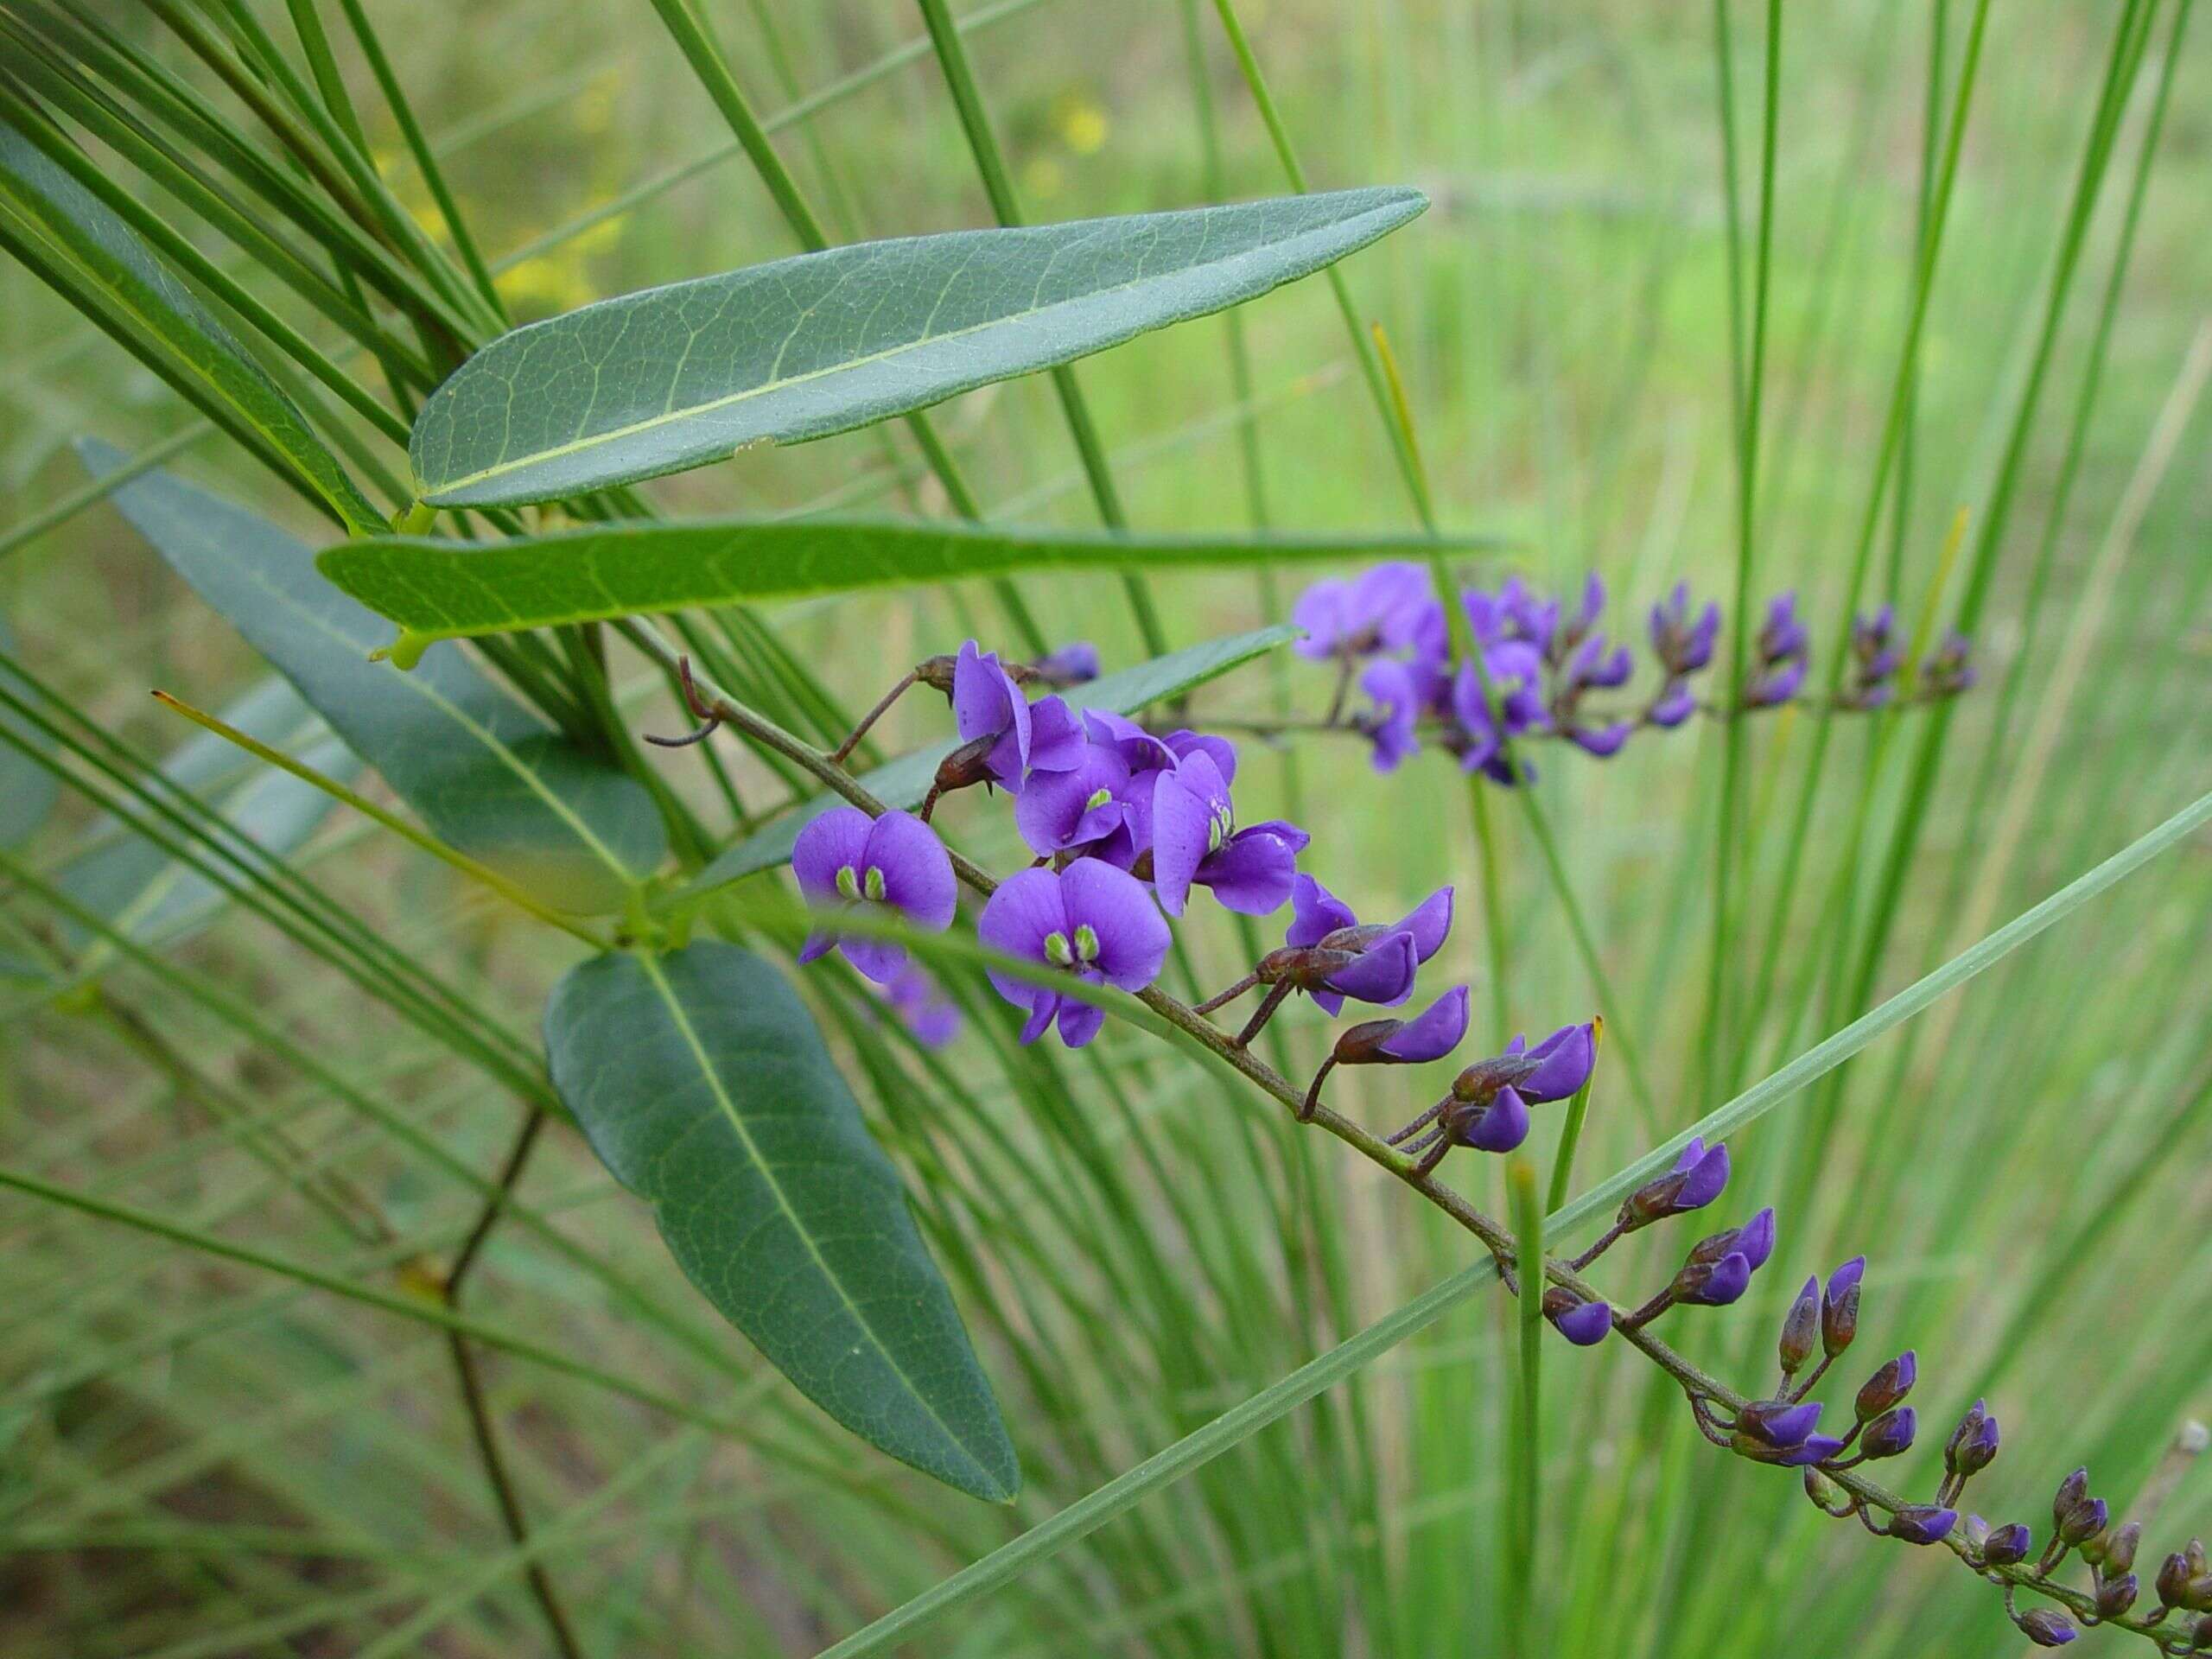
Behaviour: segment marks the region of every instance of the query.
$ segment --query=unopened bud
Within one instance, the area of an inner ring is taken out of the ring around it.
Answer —
[[[1819,1332],[1820,1299],[1818,1276],[1808,1279],[1783,1322],[1778,1344],[1781,1368],[1785,1376],[1794,1376],[1808,1360]]]
[[[1973,1476],[1993,1461],[1999,1446],[1999,1427],[1997,1420],[1987,1413],[1983,1402],[1978,1400],[1962,1418],[1945,1446],[1946,1470],[1961,1479]]]
[[[2154,1580],[2154,1586],[2162,1605],[2171,1607],[2185,1607],[2188,1604],[2188,1590],[2190,1576],[2187,1556],[2181,1552],[2174,1552],[2165,1558]]]
[[[2056,1491],[2053,1502],[2054,1524],[2063,1531],[2068,1515],[2088,1497],[2088,1482],[2086,1468],[2078,1468],[2063,1480]]]
[[[1949,1533],[1957,1518],[1954,1510],[1932,1505],[1907,1505],[1896,1511],[1888,1525],[1891,1535],[1916,1545],[1930,1545],[1941,1542]]]
[[[1841,1505],[1844,1495],[1835,1483],[1816,1467],[1808,1465],[1802,1468],[1803,1486],[1808,1497],[1823,1509],[1833,1512]]]
[[[2033,1547],[2031,1530],[2023,1523],[2013,1522],[1993,1529],[1981,1550],[1982,1558],[1988,1565],[1999,1567],[2016,1564],[2026,1559]]]
[[[2104,1570],[2109,1574],[2123,1574],[2132,1572],[2135,1564],[2142,1530],[2140,1523],[2131,1522],[2111,1531],[2101,1541]]]
[[[1861,1388],[1856,1399],[1856,1414],[1862,1422],[1878,1416],[1904,1401],[1916,1381],[1916,1355],[1910,1350],[1883,1364]]]
[[[1821,1316],[1821,1338],[1824,1353],[1832,1358],[1840,1355],[1855,1338],[1859,1305],[1859,1287],[1865,1268],[1865,1259],[1862,1255],[1845,1263],[1830,1276],[1823,1300]]]
[[[1916,1430],[1916,1418],[1913,1408],[1907,1406],[1886,1411],[1866,1425],[1861,1440],[1862,1453],[1870,1460],[1897,1456],[1911,1447]]]
[[[2138,1597],[2139,1586],[2137,1577],[2131,1573],[2113,1577],[2104,1577],[2100,1580],[2095,1592],[2095,1605],[2100,1617],[2106,1619],[2117,1618],[2129,1611]]]
[[[2104,1530],[2108,1522],[2108,1510],[2105,1501],[2100,1498],[2088,1498],[2075,1506],[2059,1524],[2058,1532],[2060,1538],[2069,1546],[2083,1546]]]
[[[2048,1609],[2035,1608],[2020,1616],[2018,1621],[2019,1628],[2035,1645],[2046,1648],[2062,1646],[2074,1640],[2079,1632],[2066,1618]]]

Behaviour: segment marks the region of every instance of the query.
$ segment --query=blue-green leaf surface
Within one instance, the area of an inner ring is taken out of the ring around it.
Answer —
[[[1000,379],[1068,362],[1163,326],[1231,306],[1323,268],[1418,215],[1427,200],[1411,188],[1363,188],[1168,213],[888,240],[836,248],[612,299],[509,333],[477,352],[422,407],[410,443],[417,492],[441,506],[552,500],[702,465],[757,442],[797,442],[855,429]]]
[[[969,523],[829,519],[640,523],[482,543],[402,537],[358,537],[320,553],[317,565],[335,585],[423,642],[634,615],[1045,570],[1058,575],[1351,562],[1382,556],[1427,556],[1496,545],[1484,538],[1380,536],[1269,537],[1132,535],[1097,531],[1006,529]]]
[[[663,956],[612,954],[578,965],[556,987],[544,1015],[551,1081],[608,1170],[652,1205],[661,1234],[688,1278],[798,1388],[836,1420],[890,1454],[969,1494],[1001,1502],[1018,1490],[1019,1468],[986,1377],[912,1217],[896,1170],[867,1132],[858,1107],[801,1001],[773,966],[730,944],[705,941]]]
[[[1100,678],[1065,694],[1070,705],[1131,715],[1148,706],[1176,696],[1300,636],[1297,628],[1278,626],[1210,641]],[[719,855],[690,882],[686,893],[695,895],[787,861],[800,830],[817,815],[839,804],[837,798],[828,795],[760,830]],[[902,756],[862,776],[858,781],[891,808],[911,808],[922,801],[942,760],[957,744],[950,739]]]
[[[620,768],[571,742],[480,672],[453,645],[434,647],[410,674],[368,658],[389,638],[389,626],[320,577],[306,545],[257,515],[156,471],[124,485],[112,498],[122,512],[196,592],[280,671],[354,752],[374,767],[437,836],[563,908],[586,913],[619,907],[629,887],[650,875],[666,855],[665,826],[645,788]],[[79,447],[96,474],[122,463],[120,451],[89,441]]]

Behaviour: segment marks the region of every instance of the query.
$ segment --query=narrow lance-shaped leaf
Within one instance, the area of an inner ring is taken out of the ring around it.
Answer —
[[[1177,696],[1300,636],[1295,627],[1276,626],[1211,641],[1174,652],[1076,688],[1065,695],[1071,706],[1130,715],[1152,704]],[[694,896],[788,861],[800,829],[815,816],[839,804],[836,796],[825,797],[749,837],[715,857],[689,885],[686,896]],[[860,777],[861,785],[892,808],[910,808],[922,801],[942,760],[957,746],[955,739],[909,753]]]
[[[571,742],[481,674],[451,645],[430,651],[417,671],[405,675],[368,658],[389,634],[385,623],[321,580],[304,544],[256,514],[155,471],[116,492],[115,505],[185,580],[282,672],[355,753],[376,769],[436,835],[564,908],[584,913],[619,907],[628,887],[651,875],[666,855],[665,826],[645,788],[620,768]],[[122,463],[120,451],[88,441],[79,447],[95,474]]]
[[[737,947],[707,941],[662,956],[613,954],[578,965],[557,986],[545,1012],[545,1035],[552,1083],[609,1171],[652,1205],[661,1234],[688,1278],[806,1395],[842,1424],[889,1453],[965,1492],[998,1502],[1012,1497],[1020,1470],[986,1377],[912,1217],[896,1170],[872,1139],[804,1005],[775,968]]]
[[[385,524],[296,406],[225,327],[128,226],[10,124],[0,121],[0,226],[44,252],[51,276],[64,271],[97,293],[132,330],[132,342],[153,367],[213,416],[253,435],[291,467],[351,531],[381,531]],[[74,303],[84,298],[57,280],[54,285]]]
[[[1329,563],[1391,555],[1421,556],[1495,546],[1485,538],[1392,536],[1269,537],[1117,535],[1107,532],[1011,530],[956,522],[814,519],[632,524],[487,543],[392,537],[362,538],[325,550],[317,564],[336,586],[402,626],[401,661],[430,641],[646,613],[1052,569],[1058,574]]]
[[[438,505],[480,505],[555,499],[700,466],[759,441],[798,442],[858,428],[1001,379],[1068,362],[1156,327],[1223,309],[1323,268],[1416,216],[1427,204],[1416,190],[1378,188],[1042,226],[965,232],[850,245],[621,296],[509,333],[476,353],[423,405],[410,452],[421,499]]]

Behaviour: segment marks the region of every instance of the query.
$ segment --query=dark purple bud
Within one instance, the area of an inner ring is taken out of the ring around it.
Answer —
[[[1776,1447],[1789,1447],[1802,1443],[1816,1427],[1822,1408],[1818,1402],[1791,1403],[1778,1399],[1749,1402],[1737,1415],[1737,1427]]]
[[[2139,1582],[2134,1573],[2127,1573],[2114,1576],[2106,1576],[2100,1580],[2095,1592],[2095,1604],[2100,1617],[2106,1619],[2120,1618],[2131,1610],[2139,1595]]]
[[[1847,1349],[1855,1336],[1859,1299],[1859,1286],[1866,1261],[1862,1255],[1846,1262],[1831,1274],[1825,1291],[1821,1315],[1821,1337],[1824,1351],[1831,1359]]]
[[[1958,1518],[1954,1510],[1929,1505],[1907,1505],[1897,1511],[1888,1525],[1891,1535],[1914,1544],[1930,1545],[1941,1542],[1949,1533]]]
[[[2131,1573],[2135,1564],[2142,1532],[2140,1523],[2131,1522],[2113,1530],[2099,1541],[2102,1551],[2102,1565],[2107,1574],[2122,1574]]]
[[[1794,1376],[1809,1358],[1817,1335],[1821,1302],[1819,1279],[1809,1277],[1783,1322],[1778,1344],[1781,1366],[1784,1376]]]
[[[2108,1524],[2108,1508],[2104,1499],[2087,1498],[2070,1510],[2059,1525],[2058,1533],[2061,1539],[2069,1545],[2081,1546],[2097,1537]]]
[[[1842,1441],[1832,1436],[1812,1434],[1793,1446],[1777,1447],[1740,1429],[1731,1437],[1731,1447],[1739,1454],[1755,1461],[1782,1467],[1808,1467],[1835,1457],[1843,1448]]]
[[[2014,1565],[2026,1559],[2033,1547],[2031,1531],[2024,1523],[2007,1523],[1992,1531],[1981,1551],[1983,1560],[1991,1566]]]
[[[2053,1513],[2055,1525],[2063,1529],[2067,1516],[2088,1497],[2088,1482],[2086,1468],[2078,1468],[2063,1480],[2054,1497]],[[1982,1409],[1979,1402],[1968,1418],[1979,1417]],[[1966,1423],[1961,1423],[1961,1436],[1967,1432]]]
[[[1567,1341],[1577,1346],[1592,1346],[1603,1340],[1611,1327],[1611,1308],[1603,1301],[1585,1301],[1573,1292],[1554,1286],[1544,1293],[1542,1310],[1545,1316]]]
[[[2051,1610],[2037,1607],[2020,1615],[2017,1621],[2018,1627],[2034,1645],[2049,1648],[2062,1646],[2075,1640],[2079,1632],[2067,1618]]]
[[[2188,1557],[2183,1552],[2174,1552],[2166,1557],[2153,1581],[2162,1605],[2168,1606],[2184,1606],[2188,1605],[2188,1591],[2190,1577]]]
[[[1916,1355],[1910,1349],[1880,1367],[1860,1389],[1856,1402],[1856,1414],[1862,1422],[1884,1413],[1904,1400],[1916,1382]]]
[[[1728,1306],[1741,1297],[1750,1282],[1751,1269],[1748,1260],[1740,1254],[1732,1253],[1712,1263],[1689,1263],[1677,1274],[1672,1287],[1674,1300],[1683,1303],[1716,1306]]]
[[[1897,1456],[1911,1447],[1916,1431],[1916,1414],[1912,1407],[1907,1406],[1886,1410],[1867,1423],[1860,1443],[1865,1456],[1871,1460]]]
[[[1385,1019],[1363,1022],[1340,1033],[1333,1052],[1338,1064],[1418,1064],[1438,1058],[1449,1052],[1464,1036],[1470,1017],[1469,991],[1462,986],[1448,992],[1427,1010],[1410,1020]]]

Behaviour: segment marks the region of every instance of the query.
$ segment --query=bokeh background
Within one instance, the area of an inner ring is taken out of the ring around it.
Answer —
[[[1948,619],[1960,593],[1945,538],[1964,510],[1967,547],[2003,498],[1979,688],[1956,715],[1900,902],[1870,948],[1866,929],[1924,716],[1841,723],[1827,758],[1792,910],[1777,910],[1811,723],[1760,725],[1751,747],[1741,913],[1721,943],[1738,1010],[1726,1054],[1700,1046],[1720,741],[1711,729],[1643,738],[1605,763],[1548,756],[1540,795],[1635,1046],[1670,1134],[2132,839],[2212,784],[2212,41],[2156,9],[2047,362],[2038,359],[2068,215],[2120,7],[2018,0],[1992,9],[1897,485],[1881,510],[1868,597]],[[721,1329],[673,1268],[647,1217],[561,1129],[522,1199],[588,1253],[709,1338],[678,1344],[524,1229],[493,1239],[472,1305],[485,1317],[670,1395],[759,1423],[736,1439],[516,1361],[484,1361],[544,1567],[594,1656],[810,1655],[1466,1265],[1469,1243],[1368,1169],[1128,1032],[1083,1056],[1014,1054],[995,1016],[932,1065],[849,1032],[844,1055],[873,1124],[902,1164],[1019,1443],[1028,1490],[1001,1513],[925,1484],[828,1427]],[[1595,569],[1614,592],[1614,624],[1678,580],[1726,597],[1736,559],[1728,213],[1707,7],[1269,0],[1242,8],[1255,49],[1315,185],[1410,183],[1433,202],[1427,216],[1343,268],[1403,373],[1440,518],[1515,544],[1470,575],[1566,588]],[[1733,1205],[1786,1204],[1777,1262],[1744,1304],[1680,1333],[1699,1358],[1756,1385],[1770,1367],[1770,1331],[1805,1274],[1872,1255],[1859,1356],[1918,1349],[1923,1450],[1897,1483],[1932,1489],[1941,1430],[1978,1395],[2005,1427],[2001,1460],[1975,1493],[1991,1519],[2044,1520],[2050,1487],[2077,1463],[2159,1551],[2212,1521],[2212,1471],[2169,1450],[2191,1415],[2212,1413],[2212,850],[2201,835],[1778,1113],[1741,1142]],[[468,1443],[444,1342],[433,1330],[29,1198],[0,1197],[0,1649],[84,1658],[544,1652],[543,1630]],[[366,1285],[451,1252],[475,1197],[391,1122],[487,1171],[517,1107],[248,917],[212,913],[161,946],[189,983],[218,986],[385,1109],[384,1119],[129,960],[0,986],[0,1163]],[[1126,1516],[915,1639],[906,1652],[1437,1655],[1498,1652],[1510,1300],[1493,1291]],[[792,251],[766,194],[644,0],[370,0],[502,293],[527,318]],[[1994,1598],[1939,1552],[1913,1552],[1815,1515],[1793,1478],[1727,1459],[1617,1344],[1549,1367],[1541,1649],[1570,1656],[2018,1651]],[[1974,8],[1903,0],[1783,7],[1756,592],[1800,591],[1823,664],[1841,645],[1846,584],[1898,359],[1932,153]],[[12,264],[0,276],[0,595],[22,659],[149,760],[181,740],[145,692],[215,706],[262,671],[108,507],[72,509],[74,435],[137,451],[189,425],[189,410]],[[1408,529],[1414,520],[1340,317],[1320,279],[1149,338],[1082,369],[1136,527]],[[1210,3],[1011,0],[969,10],[969,41],[1018,184],[1039,219],[1192,205],[1285,187]],[[963,137],[913,9],[888,0],[700,0],[835,236],[876,237],[988,222]],[[1363,914],[1394,913],[1443,880],[1470,899],[1443,966],[1491,995],[1459,776],[1440,756],[1380,779],[1338,740],[1247,753],[1248,817],[1281,810],[1314,832],[1310,867]],[[531,1039],[564,949],[455,888],[438,867],[340,812],[296,856],[357,912]],[[649,493],[671,512],[943,512],[902,432],[750,454]],[[1090,493],[1041,380],[994,388],[942,411],[941,425],[995,519],[1095,524]],[[855,708],[903,664],[998,625],[987,594],[957,590],[781,609],[779,633]],[[1548,1030],[1595,1006],[1596,993],[1522,819],[1492,795],[1516,1027]],[[1286,605],[1300,577],[1264,571],[1156,584],[1172,644],[1236,630]],[[1142,654],[1112,582],[1030,580],[1024,591],[1054,638],[1090,638],[1109,665]],[[1740,194],[1754,216],[1764,8],[1737,5],[1731,24]],[[1193,710],[1319,712],[1322,671],[1266,664],[1206,689]],[[317,537],[298,505],[216,437],[169,464]],[[1579,1186],[1649,1143],[1617,1068],[1605,1074]],[[435,234],[442,220],[363,71],[358,86],[389,178]],[[102,833],[67,791],[22,855],[46,872]],[[1395,1074],[1345,1077],[1333,1097],[1379,1127],[1428,1097]],[[1225,982],[1249,949],[1234,927],[1189,929],[1198,978]],[[1682,1240],[1618,1251],[1605,1283],[1655,1287]],[[950,810],[986,862],[1016,854],[1002,817]],[[1288,1058],[1311,1066],[1324,1024],[1310,1009],[1282,1021]],[[629,664],[638,724],[681,720]],[[902,743],[939,734],[918,701],[893,717]],[[1502,1210],[1496,1168],[1446,1167]],[[35,906],[10,904],[10,935],[53,930]]]

